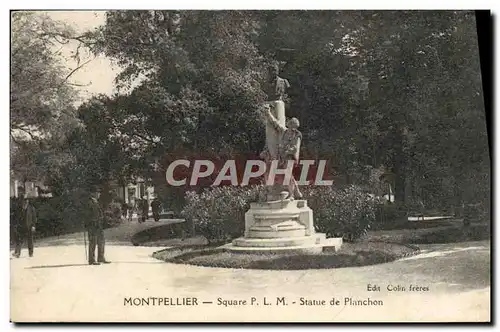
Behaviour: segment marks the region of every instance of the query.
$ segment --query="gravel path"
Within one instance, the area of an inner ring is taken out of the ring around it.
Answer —
[[[422,246],[422,254],[393,262],[372,266],[323,270],[285,271],[244,270],[200,267],[165,263],[150,257],[153,252],[163,248],[147,247],[133,247],[117,240],[106,248],[106,256],[113,264],[97,266],[86,266],[83,243],[78,243],[77,234],[58,239],[57,246],[52,238],[35,249],[35,257],[28,258],[25,250],[21,258],[11,260],[11,320],[16,321],[78,321],[82,322],[99,321],[115,322],[250,321],[315,321],[319,322],[376,321],[490,321],[490,243],[486,241]],[[171,298],[175,302],[177,298],[196,298],[199,305],[151,305],[134,306],[125,301],[148,297]],[[324,300],[326,305],[301,305],[301,297],[319,303]],[[239,301],[237,305],[218,305],[218,298],[227,301]],[[383,301],[382,305],[362,305],[363,301]],[[405,286],[405,291],[388,291],[387,286],[395,288]],[[381,291],[367,291],[368,285],[379,286]],[[286,304],[276,301],[284,297]],[[264,305],[264,296],[271,305]],[[359,306],[352,305],[356,301],[361,301]],[[257,301],[250,305],[252,296]],[[127,231],[107,230],[116,233]],[[414,290],[416,285],[422,289]]]

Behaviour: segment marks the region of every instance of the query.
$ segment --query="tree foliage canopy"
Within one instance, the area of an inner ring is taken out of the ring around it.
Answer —
[[[258,115],[260,107],[267,97],[263,87],[268,77],[268,66],[277,60],[282,64],[281,75],[291,81],[287,102],[287,116],[299,117],[304,138],[302,152],[304,158],[328,159],[331,172],[347,183],[372,183],[375,170],[383,166],[396,174],[396,198],[422,198],[442,204],[455,204],[464,199],[489,196],[489,160],[474,13],[465,11],[111,11],[106,14],[106,23],[92,37],[91,50],[115,60],[123,69],[116,79],[118,91],[113,97],[97,96],[80,107],[78,119],[84,124],[84,131],[70,139],[77,164],[100,170],[96,173],[82,171],[78,174],[98,175],[96,182],[112,179],[126,180],[138,175],[155,178],[161,183],[166,165],[174,159],[191,157],[232,158],[257,155],[264,146],[264,131]],[[25,108],[15,104],[28,89],[22,74],[14,71],[20,81],[13,86],[13,107],[19,119],[14,125],[43,122],[30,113],[30,108],[43,110],[35,116],[44,118],[44,109],[57,109],[34,97]],[[55,66],[48,56],[40,64]],[[64,93],[59,94],[58,104],[65,104]],[[37,85],[46,85],[42,74]],[[36,66],[33,70],[52,73]],[[63,76],[49,81],[60,83]]]
[[[75,103],[78,99],[77,91],[70,81],[71,76],[78,68],[67,68],[61,55],[60,47],[75,33],[71,28],[59,22],[54,21],[46,15],[32,12],[12,12],[11,45],[10,121],[11,153],[11,168],[18,178],[33,180],[43,178],[48,168],[53,167],[45,162],[54,159],[47,156],[55,154],[58,147],[65,139],[67,134],[77,125]]]

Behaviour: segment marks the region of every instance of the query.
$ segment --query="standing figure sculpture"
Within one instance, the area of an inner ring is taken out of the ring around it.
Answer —
[[[314,226],[312,209],[308,205],[299,189],[298,184],[293,175],[293,167],[297,166],[299,160],[302,135],[298,129],[300,124],[297,118],[286,119],[285,112],[286,89],[290,87],[289,81],[278,76],[278,67],[276,66],[269,72],[270,76],[262,85],[268,97],[267,101],[262,105],[258,113],[265,125],[265,147],[259,157],[265,161],[264,184],[264,190],[260,192],[257,202],[251,202],[249,210],[245,214],[245,230],[243,236],[234,240],[224,248],[231,252],[237,253],[308,254],[320,254],[325,247],[339,249],[342,243],[342,238],[327,239],[325,233],[317,233]],[[275,184],[270,182],[279,174],[279,181]]]
[[[286,94],[286,89],[290,87],[288,80],[279,76],[279,66],[277,63],[269,68],[269,78],[267,82],[266,91],[269,100],[265,106],[264,120],[266,124],[266,144],[264,150],[260,155],[266,162],[268,170],[272,160],[278,160],[278,168],[286,168],[289,160],[293,161],[295,167],[298,162],[302,135],[298,129],[299,125],[299,121],[295,117],[285,122],[285,106],[284,101]],[[286,199],[302,198],[296,181],[292,174],[289,185],[286,184],[288,193]],[[276,197],[276,187],[272,188],[268,188],[269,197]],[[267,180],[269,173],[267,169],[265,176]]]
[[[269,165],[272,160],[278,160],[278,168],[286,168],[289,160],[293,160],[293,167],[296,167],[299,161],[300,149],[302,138],[302,133],[298,130],[300,123],[298,119],[294,117],[290,119],[286,122],[286,126],[283,126],[280,122],[272,113],[269,105],[267,105],[265,112],[265,116],[267,123],[269,123],[274,130],[278,138],[277,149],[277,156],[272,156],[267,144],[265,150],[261,153],[261,157],[267,161],[265,162]],[[297,182],[292,174],[289,184],[287,186],[288,194],[287,199],[302,199],[302,194],[299,189]]]
[[[269,75],[268,82],[266,90],[269,100],[274,101],[281,101],[285,99],[286,93],[286,88],[290,88],[290,84],[288,80],[279,76],[279,64],[274,64],[276,65],[271,66],[269,70]]]

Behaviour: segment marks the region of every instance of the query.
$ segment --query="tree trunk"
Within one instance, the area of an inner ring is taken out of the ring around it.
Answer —
[[[396,180],[395,187],[395,194],[394,192],[395,198],[395,203],[400,204],[404,204],[406,200],[405,194],[406,178],[406,177],[404,173],[404,164],[400,164],[396,166],[395,167]]]
[[[112,197],[111,196],[111,191],[110,193],[111,186],[109,181],[107,181],[102,185],[101,190],[100,200],[102,205],[102,206],[104,209],[108,207],[111,202]]]
[[[393,171],[396,177],[395,182],[395,186],[394,190],[395,200],[394,198],[395,203],[401,205],[405,203],[406,199],[405,191],[407,178],[406,177],[406,155],[404,149],[404,138],[401,132],[397,132],[395,136],[395,153],[393,161]]]

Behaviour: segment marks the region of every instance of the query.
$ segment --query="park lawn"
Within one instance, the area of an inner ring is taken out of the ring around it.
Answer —
[[[184,264],[212,267],[253,269],[288,270],[319,269],[371,265],[389,262],[419,252],[417,247],[394,243],[374,242],[359,242],[355,243],[345,243],[338,252],[324,252],[316,255],[308,254],[301,255],[271,254],[256,254],[230,253],[216,247],[207,247],[197,246],[178,248],[170,248],[157,252],[153,256],[158,259],[171,263]]]
[[[420,223],[408,222],[407,228],[388,230],[381,230],[369,232],[366,236],[355,242],[345,242],[339,252],[325,252],[318,254],[290,255],[229,253],[218,247],[223,243],[208,245],[193,245],[168,248],[154,253],[155,258],[171,263],[184,264],[212,267],[255,269],[290,270],[337,268],[371,265],[384,263],[419,253],[418,244],[464,242],[490,239],[490,229],[488,224],[477,224],[466,227],[458,220]]]

